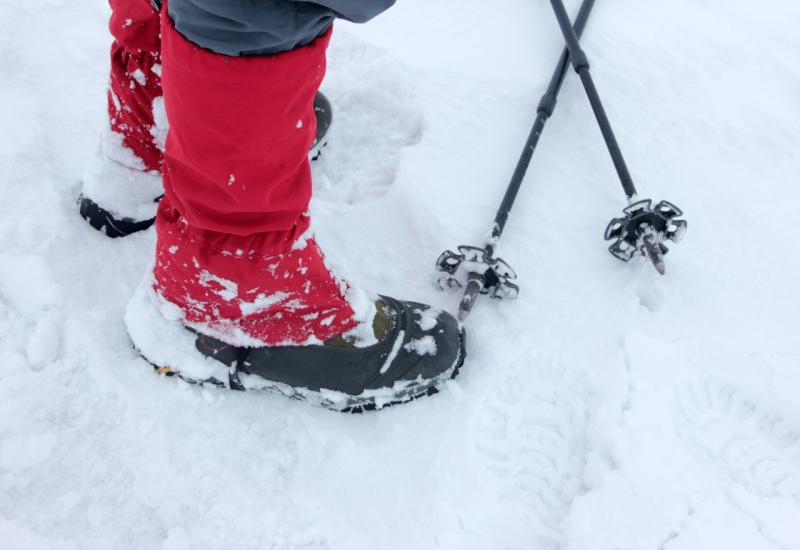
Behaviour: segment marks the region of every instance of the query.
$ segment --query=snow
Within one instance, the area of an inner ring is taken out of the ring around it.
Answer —
[[[386,359],[379,372],[382,375],[386,373],[390,368],[397,357],[399,353],[403,343],[405,336],[405,330],[400,330]]]
[[[285,300],[290,296],[287,294],[282,292],[278,292],[271,295],[259,294],[253,302],[248,302],[241,300],[239,302],[240,309],[243,315],[249,315],[268,309],[277,304]],[[294,304],[288,301],[285,305],[286,309],[292,307],[296,309],[303,306],[302,302],[295,301]]]
[[[543,138],[498,250],[519,274],[520,298],[506,303],[481,298],[466,323],[468,358],[460,376],[438,395],[371,415],[339,415],[276,395],[201,388],[157,376],[130,346],[123,319],[128,302],[153,258],[153,231],[116,241],[91,230],[76,212],[80,181],[104,125],[108,10],[106,2],[43,1],[0,5],[0,237],[0,546],[25,549],[220,548],[332,549],[541,549],[792,550],[800,548],[800,344],[798,330],[800,249],[796,234],[800,140],[798,3],[785,0],[762,4],[738,0],[600,1],[584,36],[597,84],[643,198],[671,200],[685,210],[690,232],[666,257],[666,278],[641,261],[625,265],[609,256],[601,234],[626,204],[580,85],[571,74]],[[432,265],[443,249],[482,243],[562,46],[549,3],[509,0],[496,10],[479,0],[405,0],[369,25],[337,24],[324,91],[334,103],[336,121],[315,173],[314,232],[330,263],[357,287],[454,311],[459,297],[442,293],[429,281]],[[184,361],[190,345],[177,332],[149,336],[176,344],[163,350],[167,360]],[[225,377],[226,368],[203,362],[197,370]],[[154,302],[141,311],[160,315]]]
[[[12,436],[4,438],[0,450],[0,468],[8,471],[15,472],[29,468],[46,459],[51,453],[56,441],[56,436],[52,434],[42,434],[44,435],[21,436]]]
[[[205,270],[201,270],[199,277],[199,284],[219,296],[226,301],[232,301],[238,297],[238,286],[235,282],[215,275]],[[241,304],[243,313],[246,315],[246,310],[254,311],[258,309],[260,304],[257,299],[255,304]],[[278,302],[286,296],[276,296]]]
[[[428,335],[420,338],[412,340],[403,347],[408,351],[415,353],[420,356],[429,355],[436,355],[437,351],[437,348],[435,340],[433,336]]]
[[[136,69],[131,75],[141,86],[145,86],[146,84],[146,77],[144,74],[140,69]]]
[[[442,311],[433,308],[429,308],[427,309],[415,309],[414,314],[418,316],[417,323],[421,330],[426,332],[431,330],[436,326],[437,320]]]
[[[155,125],[151,128],[150,132],[160,150],[164,149],[169,126],[166,113],[163,96],[158,96],[153,101],[153,112]],[[153,72],[160,76],[160,65],[153,66]],[[235,178],[231,174],[232,182]]]
[[[120,136],[106,127],[101,131],[100,144],[91,154],[86,155],[82,179],[83,183],[82,192],[116,216],[140,221],[154,218],[157,205],[154,199],[164,193],[159,173],[143,171],[143,162],[123,146]]]

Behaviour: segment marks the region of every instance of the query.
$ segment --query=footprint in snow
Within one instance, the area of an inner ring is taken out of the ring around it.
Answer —
[[[558,544],[561,523],[582,487],[582,479],[589,449],[587,427],[591,413],[592,392],[589,381],[581,372],[560,367],[540,358],[534,361],[525,361],[518,369],[510,368],[502,383],[489,394],[484,403],[476,432],[478,436],[477,447],[486,467],[497,480],[497,499],[521,505],[527,510],[526,515],[539,526],[540,543],[545,546]]]
[[[708,460],[741,485],[761,496],[790,496],[800,502],[800,427],[773,410],[766,404],[749,396],[737,387],[712,379],[706,379],[679,388],[676,397],[676,404],[685,422],[681,430],[682,437],[691,446],[700,451]]]
[[[386,193],[395,180],[404,149],[419,142],[422,134],[422,111],[416,99],[413,79],[399,62],[384,50],[367,44],[345,32],[337,31],[329,51],[328,72],[322,88],[331,101],[333,108],[333,124],[329,132],[328,143],[319,160],[312,164],[315,198],[329,203],[350,204],[376,199]]]

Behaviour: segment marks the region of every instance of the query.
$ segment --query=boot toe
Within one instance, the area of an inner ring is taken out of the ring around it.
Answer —
[[[431,381],[437,381],[457,374],[457,368],[464,360],[464,333],[456,319],[448,313],[420,303],[394,300],[390,298],[381,297],[397,310],[398,333],[397,340],[393,347],[394,355],[387,358],[383,376],[372,384],[372,387],[391,386],[398,382],[424,384]]]

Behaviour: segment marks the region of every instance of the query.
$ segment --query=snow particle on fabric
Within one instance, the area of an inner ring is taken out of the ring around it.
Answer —
[[[157,147],[162,151],[164,150],[167,135],[169,127],[163,95],[153,99],[152,106],[154,125],[150,128],[150,132]],[[155,68],[161,66],[156,66],[152,69],[155,73]]]
[[[131,76],[140,86],[145,86],[147,82],[146,76],[141,69],[136,69],[132,74],[131,72]]]
[[[277,304],[278,304],[289,298],[289,294],[282,292],[278,292],[272,295],[260,294],[252,302],[240,301],[239,303],[239,307],[243,315],[247,316],[258,312],[266,310]]]
[[[208,288],[226,301],[230,301],[234,299],[238,296],[238,285],[234,282],[217,276],[205,270],[200,270],[198,283],[201,286]]]
[[[307,247],[308,241],[312,238],[314,233],[313,224],[312,224],[301,234],[293,244],[291,249],[292,251],[303,250]]]
[[[331,315],[321,320],[319,324],[323,326],[331,326],[333,322],[336,318],[336,315]]]

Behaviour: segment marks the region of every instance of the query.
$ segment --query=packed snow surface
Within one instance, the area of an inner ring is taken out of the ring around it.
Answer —
[[[0,547],[7,549],[537,549],[800,550],[800,290],[800,240],[796,237],[800,196],[800,3],[788,0],[611,0],[598,2],[584,38],[594,75],[642,196],[673,201],[687,212],[689,234],[667,257],[666,278],[641,261],[623,265],[608,254],[601,233],[626,205],[579,81],[572,74],[540,144],[499,250],[519,274],[522,291],[516,302],[479,301],[467,323],[469,356],[460,376],[439,395],[375,414],[343,416],[269,393],[233,393],[157,377],[132,348],[122,321],[125,305],[152,259],[154,232],[110,241],[79,219],[75,202],[103,126],[109,38],[106,1],[40,0],[0,4]],[[337,24],[325,89],[335,105],[336,123],[315,174],[314,216],[319,240],[337,270],[364,288],[454,311],[459,297],[440,293],[431,282],[433,262],[444,249],[482,241],[512,170],[563,42],[546,0],[405,0],[369,25]]]

